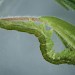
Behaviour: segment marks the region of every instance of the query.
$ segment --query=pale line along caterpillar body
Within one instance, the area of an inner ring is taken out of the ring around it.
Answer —
[[[18,18],[14,17],[16,18],[1,18],[0,21],[0,27],[8,30],[15,30],[23,32],[28,32],[26,33],[34,34],[38,39],[40,43],[40,49],[45,60],[46,60],[51,63],[57,64],[61,64],[65,63],[70,64],[75,64],[75,42],[74,44],[75,40],[74,37],[75,35],[74,30],[75,32],[75,27],[68,23],[64,21],[54,17],[36,17],[38,18],[33,17],[27,18],[29,17],[22,17]],[[59,38],[60,36],[63,43],[64,43],[67,48],[60,53],[55,53],[55,52],[53,49],[52,51],[53,45],[54,44],[52,40],[50,39],[53,31],[55,31],[59,36]],[[47,24],[53,29],[49,30],[46,30],[45,25],[45,23],[49,23]],[[42,24],[38,25],[35,23],[35,21],[40,22],[42,22]],[[24,20],[29,20],[25,22]],[[73,31],[70,31],[71,30]]]
[[[4,17],[0,18],[2,20],[15,21],[35,21],[33,22],[37,21],[39,22],[39,21],[38,17],[32,16],[34,17],[28,16],[17,16],[13,17]]]

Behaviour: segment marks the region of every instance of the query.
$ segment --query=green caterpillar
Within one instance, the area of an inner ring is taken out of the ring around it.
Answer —
[[[74,36],[75,38],[75,32],[74,34],[75,30],[75,26],[55,17],[54,17],[42,16],[44,17],[33,18],[35,17],[27,18],[28,17],[24,18],[25,17],[21,18],[8,18],[0,19],[0,28],[3,28],[9,30],[16,30],[22,32],[26,32],[32,34],[34,34],[38,39],[40,43],[40,48],[43,58],[47,61],[54,64],[63,64],[65,63],[70,64],[74,64],[75,66],[75,40]],[[54,49],[53,51],[53,48],[54,44],[51,38],[53,32],[57,32],[55,33],[60,37],[62,42],[63,42],[66,48],[61,52],[56,53]],[[52,28],[49,30],[46,29],[46,24]],[[37,24],[36,21],[40,22],[42,23]],[[28,21],[23,21],[24,19]]]

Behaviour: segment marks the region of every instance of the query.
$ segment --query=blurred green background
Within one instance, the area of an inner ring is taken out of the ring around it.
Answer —
[[[63,65],[56,65],[49,63],[43,59],[43,58],[40,51],[39,45],[40,45],[37,38],[35,36],[25,33],[23,33],[15,31],[9,31],[2,29],[0,29],[0,75],[75,75],[75,66],[73,65],[61,64]],[[68,11],[61,6],[54,1],[56,0],[0,0],[0,17],[17,16],[55,16],[59,18],[63,19],[73,24],[75,24],[75,11],[71,10]],[[55,48],[59,50],[61,49],[61,51],[64,47],[60,41],[60,39],[59,41],[57,37],[54,33],[53,37],[54,35],[53,39],[56,43],[54,44],[56,44]]]

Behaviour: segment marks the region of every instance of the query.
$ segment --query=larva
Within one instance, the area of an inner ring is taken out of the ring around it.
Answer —
[[[74,45],[75,46],[74,42],[75,42],[74,36],[75,36],[74,32],[75,30],[75,26],[73,26],[70,24],[62,20],[55,17],[50,17],[47,16],[43,17],[37,17],[39,18],[31,17],[27,18],[29,17],[23,17],[7,18],[1,18],[0,21],[0,28],[3,28],[9,30],[16,30],[22,32],[26,32],[32,34],[34,34],[38,39],[40,43],[40,49],[43,56],[45,60],[51,63],[56,64],[61,64],[65,63],[70,64],[75,64],[75,49]],[[65,45],[65,47],[68,43],[69,45],[66,49],[59,53],[55,53],[54,49],[53,51],[53,46],[54,44],[52,40],[51,41],[51,37],[54,30],[62,39],[60,39],[64,42],[62,43],[66,43]],[[52,28],[51,30],[46,30],[45,25],[46,24]],[[40,26],[39,24],[38,26],[35,22],[38,21],[36,22],[41,22]],[[72,35],[70,38],[71,33]],[[67,33],[69,34],[66,34]],[[66,41],[63,41],[64,40]]]

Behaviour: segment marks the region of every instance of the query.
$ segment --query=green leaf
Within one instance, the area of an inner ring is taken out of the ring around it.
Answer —
[[[56,0],[56,2],[57,2],[67,9],[73,8],[71,9],[75,10],[75,0]]]

